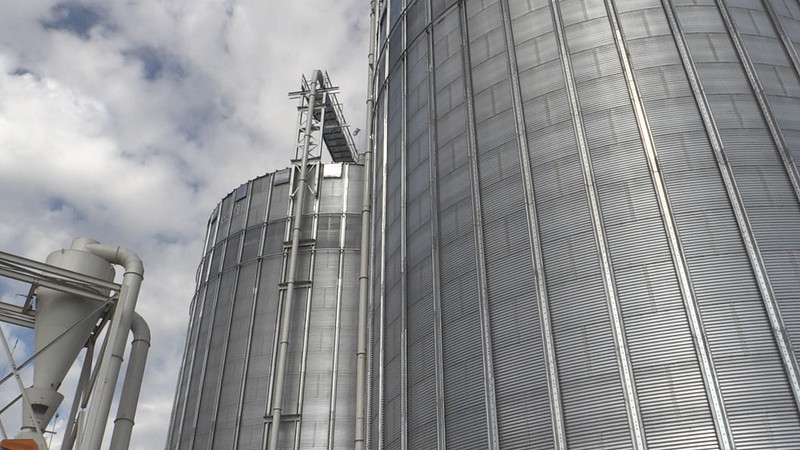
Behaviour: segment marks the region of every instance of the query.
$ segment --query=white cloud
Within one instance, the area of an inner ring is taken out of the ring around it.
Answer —
[[[152,327],[153,341],[131,449],[163,448],[184,341],[188,313],[208,215],[223,196],[247,180],[288,165],[294,155],[295,103],[286,93],[298,89],[300,76],[318,68],[328,70],[333,82],[342,87],[339,96],[351,125],[363,129],[369,3],[361,1],[312,0],[307,2],[182,0],[178,1],[68,1],[30,0],[6,4],[0,20],[0,249],[43,261],[50,252],[69,245],[73,237],[86,236],[134,250],[145,260],[146,272],[138,309]],[[14,293],[0,291],[4,299]],[[11,431],[17,424],[4,424]]]

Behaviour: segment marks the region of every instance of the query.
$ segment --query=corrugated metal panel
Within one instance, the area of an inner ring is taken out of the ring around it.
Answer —
[[[219,242],[227,237],[229,231],[232,206],[233,200],[233,196],[229,195],[220,202],[218,224],[215,242]]]
[[[343,196],[347,193],[344,192],[343,185],[345,181],[343,178],[322,178],[322,189],[325,191],[330,193],[332,195],[320,196],[319,203],[319,213],[323,214],[328,213],[342,213]]]
[[[714,449],[719,448],[715,431],[710,415],[702,379],[693,361],[685,364],[675,361],[663,365],[650,367],[646,370],[637,370],[637,384],[647,437],[648,448],[661,448],[670,449],[679,448]]]
[[[278,297],[278,284],[281,280],[283,259],[280,255],[265,257],[262,261],[257,296],[251,321],[252,329],[249,333],[249,346],[242,392],[242,404],[240,408],[239,446],[251,448],[262,444],[265,437],[263,416],[267,409],[269,381],[269,373],[272,362],[273,345],[277,313],[277,302],[263,300]]]
[[[388,425],[384,430],[384,440],[387,449],[402,449],[403,420],[396,420],[402,416],[403,374],[402,354],[404,342],[403,337],[404,328],[403,317],[405,310],[401,283],[403,278],[401,246],[403,225],[401,218],[400,195],[401,169],[399,162],[400,151],[395,151],[388,161],[389,167],[385,182],[392,193],[389,200],[396,197],[393,208],[387,209],[385,218],[387,225],[383,237],[387,246],[393,250],[385,257],[386,273],[384,280],[386,288],[385,300],[386,307],[385,311],[386,329],[385,334],[386,344],[384,356],[386,362],[383,382],[384,388],[384,407]]]
[[[442,332],[446,431],[448,444],[457,447],[487,447],[487,432],[485,419],[480,415],[474,414],[475,410],[485,405],[480,318],[478,312],[478,289],[476,279],[476,253],[472,227],[452,228],[445,212],[440,226],[442,241],[441,251],[442,313]],[[471,205],[468,189],[458,192],[464,199],[452,209],[452,217],[461,217],[471,222]],[[445,243],[448,235],[453,237],[451,242]],[[468,179],[468,173],[461,172],[463,177]],[[440,192],[444,193],[445,187],[440,185]],[[466,213],[459,216],[459,212]]]
[[[796,289],[800,275],[800,250],[783,248],[775,250],[767,250],[761,252],[769,271],[770,280],[777,296],[782,316],[787,327],[787,331],[792,342],[800,342],[800,327],[796,324],[800,323],[800,295]],[[797,354],[797,344],[794,350]]]
[[[407,70],[390,73],[389,86],[406,76],[410,86],[404,101],[399,91],[379,91],[391,112],[407,101],[406,121],[389,120],[383,133],[392,140],[408,136],[404,147],[393,143],[389,153],[406,150],[408,200],[426,190],[426,172],[414,169],[425,153],[425,101],[433,102],[432,134],[436,167],[431,240],[425,240],[426,222],[408,201],[409,240],[398,239],[396,231],[384,237],[386,281],[395,280],[405,267],[410,289],[398,302],[408,302],[409,382],[404,401],[427,406],[418,413],[410,407],[408,448],[433,448],[442,443],[435,433],[434,393],[443,388],[447,447],[487,448],[486,386],[495,386],[500,448],[553,447],[543,436],[552,432],[549,406],[532,407],[546,399],[547,377],[537,307],[530,208],[535,208],[555,349],[568,446],[590,448],[630,447],[632,435],[620,373],[619,341],[628,353],[647,448],[715,448],[721,445],[712,416],[730,422],[736,447],[789,447],[798,440],[797,409],[764,307],[769,290],[757,285],[754,271],[766,268],[791,337],[800,309],[792,307],[800,271],[795,246],[800,210],[775,142],[779,134],[791,148],[800,135],[794,115],[800,84],[760,3],[728,4],[758,73],[781,131],[770,130],[725,21],[715,1],[673,1],[686,42],[675,38],[662,2],[654,0],[565,1],[465,2],[469,49],[463,49],[458,17],[462,8],[446,1],[432,1],[433,65],[415,53],[426,39],[410,39]],[[481,359],[487,340],[481,333],[479,275],[485,271],[494,380],[486,380]],[[772,2],[796,42],[800,42],[800,12],[792,3]],[[443,367],[438,375],[436,363],[434,289],[441,285]],[[517,133],[525,133],[533,192],[526,199]],[[393,194],[400,180],[388,179],[386,222],[393,230],[401,196]],[[427,270],[427,247],[433,243],[441,271],[430,285],[417,271]],[[400,427],[402,399],[392,404],[379,426]],[[622,318],[618,327],[609,322],[609,295],[616,293]],[[599,247],[608,254],[610,280],[604,286]],[[719,384],[723,411],[715,413],[709,405]],[[585,128],[586,143],[576,144],[576,126]],[[699,323],[690,323],[695,300],[700,305]],[[735,184],[726,179],[725,157],[730,161]],[[469,54],[469,73],[464,73],[462,51]],[[711,147],[718,127],[723,147]],[[422,30],[421,14],[415,12],[414,30]],[[507,7],[511,24],[504,29],[502,15]],[[390,154],[384,171],[402,157]],[[733,211],[739,196],[746,211]],[[394,322],[385,324],[386,332],[397,333]],[[425,83],[436,99],[422,96]],[[642,141],[655,143],[647,156]],[[402,292],[386,284],[393,299]],[[632,64],[624,77],[620,61]],[[517,78],[519,95],[508,84]],[[590,207],[603,215],[593,220]],[[616,41],[612,28],[622,27]],[[405,253],[406,265],[396,260]]]
[[[199,426],[199,424],[212,424],[215,418],[215,411],[217,403],[219,377],[221,376],[223,349],[227,338],[228,326],[232,303],[231,297],[236,273],[235,271],[227,271],[222,274],[213,316],[210,331],[210,336],[206,349],[207,355],[203,369],[203,379],[199,394],[199,403],[193,444],[193,448],[210,448],[213,436],[211,426]]]
[[[571,120],[563,120],[540,128],[529,128],[528,140],[531,154],[532,167],[536,168],[548,162],[558,159],[577,158],[574,127]],[[559,96],[559,101],[563,98],[563,100],[568,106],[560,105],[564,112],[558,111],[569,118],[569,111],[568,102],[566,96],[562,97]]]
[[[522,248],[528,237],[527,223],[523,214],[519,211],[499,224],[488,224],[489,231],[500,235],[495,239],[487,236],[487,259],[486,263],[489,293],[491,299],[492,337],[495,371],[504,375],[496,384],[501,448],[528,448],[547,445],[552,439],[552,425],[549,413],[549,401],[542,342],[533,277],[519,280],[513,273],[522,268],[531,269],[531,255],[526,252],[509,252],[507,248]]]
[[[251,227],[255,225],[264,223],[266,219],[267,202],[269,198],[273,178],[271,174],[253,180],[250,196],[250,203],[247,220],[247,228]]]
[[[584,191],[580,185],[576,190],[571,191],[558,198],[537,205],[537,212],[539,212],[541,232],[545,244],[566,239],[573,235],[586,233],[586,226],[590,224],[590,218]],[[574,269],[566,271],[564,266],[558,270],[548,274],[547,279],[552,282],[557,282],[563,279],[575,278],[580,271]],[[556,252],[553,256],[561,259],[570,257],[565,253],[561,254]],[[562,261],[571,261],[570,258]]]
[[[590,447],[595,446],[626,447],[631,445],[625,403],[620,381],[616,355],[610,329],[607,306],[598,267],[587,266],[584,261],[580,277],[568,283],[550,282],[548,291],[551,301],[551,309],[567,433],[567,442],[570,447]],[[591,232],[581,236],[574,236],[569,242],[568,251],[562,244],[561,251],[567,253],[568,264],[574,265],[577,260],[587,261],[586,256],[595,254],[594,243]],[[548,275],[559,270],[559,265],[551,263],[553,259],[548,257],[551,251],[546,244],[544,258]],[[601,422],[594,419],[603,416]]]
[[[265,226],[263,224],[246,230],[243,243],[242,244],[242,256],[241,258],[242,262],[247,262],[259,256],[260,256],[260,245]]]
[[[284,251],[284,242],[286,239],[286,222],[284,221],[271,222],[267,224],[266,234],[264,241],[264,255],[269,255],[282,254]]]
[[[284,219],[289,216],[289,208],[287,200],[289,197],[291,186],[287,183],[278,184],[279,180],[277,174],[274,178],[274,185],[272,189],[272,194],[270,198],[270,203],[268,207],[268,219],[270,222]]]
[[[525,71],[521,71],[520,76],[520,87],[525,100],[530,99],[531,103],[538,105],[542,101],[533,102],[534,97],[547,93],[553,92],[563,88],[564,82],[561,67],[561,63],[556,59],[550,59]],[[566,119],[563,113],[569,111],[568,105],[556,99],[547,98],[549,106],[546,113],[553,114],[554,107],[562,113],[561,115],[555,115],[552,118],[548,117],[548,123],[554,122]],[[546,34],[547,41],[553,40],[552,34]],[[540,45],[550,44],[549,42],[537,43],[537,50]],[[527,118],[532,121],[535,116]]]
[[[423,30],[427,24],[426,17],[427,13],[426,11],[427,1],[412,0],[408,0],[409,5],[406,12],[406,25],[407,41],[410,42],[414,40]]]
[[[195,337],[199,340],[194,345],[194,351],[184,356],[191,364],[184,364],[184,368],[188,373],[185,403],[181,412],[182,416],[177,416],[177,421],[180,425],[180,429],[172,432],[193,429],[197,413],[197,406],[199,402],[199,391],[202,381],[203,366],[205,359],[205,348],[197,349],[201,341],[203,346],[208,338],[212,320],[211,312],[213,308],[219,283],[219,276],[209,280],[205,288],[204,299],[202,305],[196,312],[202,318],[194,324],[198,331]],[[177,438],[179,448],[183,449],[190,448],[193,438],[192,434],[179,434]]]
[[[436,442],[437,437],[436,402],[436,373],[433,299],[432,294],[432,278],[430,220],[430,198],[426,192],[418,192],[424,189],[430,177],[430,168],[422,160],[416,181],[410,175],[408,209],[407,288],[408,304],[407,308],[408,344],[408,389],[402,394],[407,397],[408,410],[414,412],[408,416],[408,448],[425,448],[427,443]],[[423,110],[427,114],[427,108]]]
[[[797,429],[797,417],[794,402],[791,397],[778,353],[757,291],[752,282],[745,284],[751,276],[742,256],[737,262],[731,254],[689,259],[689,265],[692,270],[709,341],[716,364],[732,430],[737,443],[746,447],[765,445],[786,445],[789,441],[768,443],[775,437],[770,435],[770,429],[787,427]]]
[[[237,233],[237,234],[228,238],[226,242],[224,258],[222,264],[222,270],[224,271],[232,268],[239,262],[239,255],[240,245],[242,237],[242,233]]]
[[[236,429],[241,398],[240,393],[243,380],[249,331],[250,327],[242,325],[249,323],[254,300],[254,293],[257,265],[251,264],[244,267],[239,271],[231,314],[229,318],[230,322],[220,384],[221,388],[219,395],[212,448],[231,448],[235,446]]]

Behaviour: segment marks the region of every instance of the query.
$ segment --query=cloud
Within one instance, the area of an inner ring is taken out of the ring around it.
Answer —
[[[137,309],[153,330],[153,343],[133,437],[133,449],[163,448],[180,360],[207,219],[217,202],[227,193],[249,179],[287,166],[294,155],[296,104],[286,94],[299,88],[300,76],[318,68],[328,70],[332,81],[342,89],[339,96],[351,125],[364,129],[368,4],[360,1],[313,0],[298,2],[164,0],[158,1],[67,1],[30,0],[6,4],[0,20],[0,250],[43,261],[50,252],[69,245],[73,237],[86,236],[134,250],[145,260],[146,275]],[[13,300],[22,286],[0,280],[0,297]],[[3,417],[7,430],[16,428]]]

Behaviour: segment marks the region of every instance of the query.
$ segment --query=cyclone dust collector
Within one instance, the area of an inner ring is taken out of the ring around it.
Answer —
[[[67,373],[84,347],[93,348],[94,336],[99,332],[98,321],[103,317],[109,319],[105,345],[94,371],[96,378],[89,377],[90,365],[85,364],[61,448],[100,449],[129,330],[133,329],[136,336],[124,385],[112,442],[113,448],[127,448],[149,341],[147,325],[133,312],[143,274],[143,264],[135,254],[122,248],[104,245],[90,239],[80,238],[74,241],[71,248],[52,252],[44,264],[0,252],[0,275],[31,283],[31,292],[24,307],[0,303],[0,320],[34,328],[33,384],[22,390],[23,420],[21,431],[15,438],[0,441],[0,450],[47,449],[43,434],[64,398],[59,389]],[[112,264],[123,265],[125,272],[121,285],[113,283],[115,272]],[[4,335],[2,340],[15,376],[21,381]],[[78,412],[77,404],[82,396],[91,398],[88,409]],[[35,310],[30,301],[35,296]],[[91,396],[83,394],[91,389]],[[91,362],[91,352],[86,357]]]

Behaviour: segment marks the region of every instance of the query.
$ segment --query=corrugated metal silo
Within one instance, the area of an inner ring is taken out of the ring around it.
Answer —
[[[390,0],[377,2],[376,127],[376,261],[371,390],[371,448],[793,448],[800,442],[800,391],[796,349],[800,349],[800,194],[795,158],[800,158],[800,5],[792,0]]]
[[[172,449],[266,449],[270,426],[281,311],[286,291],[286,274],[290,248],[293,193],[300,187],[297,165],[247,182],[224,198],[210,216],[202,262],[198,270],[196,294],[192,303],[186,349],[167,446]],[[305,197],[284,389],[279,448],[351,448],[353,439],[358,281],[363,167],[355,164],[321,164],[317,161],[308,164],[308,190]]]

